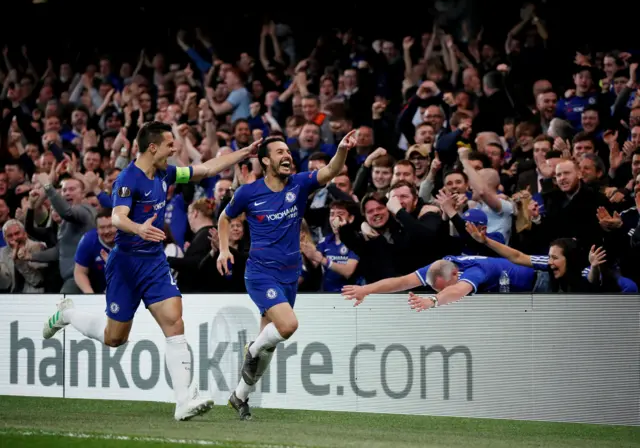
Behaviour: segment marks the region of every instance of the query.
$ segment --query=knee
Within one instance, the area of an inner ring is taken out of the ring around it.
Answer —
[[[293,317],[282,322],[274,323],[279,333],[283,338],[288,339],[295,333],[298,328],[298,320],[293,315]]]
[[[106,346],[113,347],[118,347],[125,344],[128,340],[129,339],[125,336],[114,336],[105,334],[105,338],[104,342]]]
[[[162,329],[166,337],[169,337],[184,334],[184,322],[181,316],[179,316],[174,319],[171,319],[167,322],[165,324]]]

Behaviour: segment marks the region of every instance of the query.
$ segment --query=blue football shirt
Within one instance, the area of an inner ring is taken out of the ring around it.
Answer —
[[[469,283],[474,288],[472,293],[483,292],[499,292],[499,281],[503,272],[507,272],[510,282],[510,292],[532,292],[535,278],[534,269],[514,264],[503,258],[494,258],[479,256],[447,256],[442,259],[453,262],[458,268],[459,272],[459,281],[463,281]],[[427,273],[431,263],[415,272],[422,284],[426,286]]]
[[[563,98],[558,101],[556,112],[556,116],[566,120],[577,130],[582,130],[581,115],[585,108],[597,104],[597,93],[591,93],[583,97],[573,96],[569,98]]]
[[[100,254],[102,249],[108,253],[111,251],[111,247],[107,246],[99,237],[96,229],[92,229],[83,235],[77,247],[75,255],[75,263],[89,269],[88,275],[94,292],[104,292],[106,288],[105,270],[105,263]]]
[[[251,245],[245,273],[245,278],[252,279],[261,277],[273,278],[282,283],[292,283],[297,282],[301,272],[300,234],[301,224],[306,207],[309,194],[319,187],[317,177],[318,171],[301,173],[289,176],[287,183],[282,191],[275,192],[268,188],[263,178],[239,188],[224,211],[231,220],[244,212],[249,226]]]
[[[337,242],[334,234],[330,234],[319,242],[316,249],[323,254],[323,256],[334,263],[341,264],[346,264],[351,259],[359,261],[359,258],[353,251],[349,250],[345,244],[341,242]],[[323,268],[323,292],[340,292],[343,286],[347,284],[347,279],[330,269]]]
[[[193,174],[193,168],[179,168],[169,165],[166,170],[157,170],[153,179],[149,179],[143,171],[132,162],[118,175],[115,182],[112,195],[113,207],[126,206],[130,208],[129,219],[140,225],[157,213],[157,218],[153,222],[153,226],[164,231],[165,214],[168,187],[176,182],[178,177],[178,183],[186,183]],[[162,242],[145,241],[141,237],[118,230],[115,237],[116,246],[124,252],[155,253],[161,254],[164,250]]]

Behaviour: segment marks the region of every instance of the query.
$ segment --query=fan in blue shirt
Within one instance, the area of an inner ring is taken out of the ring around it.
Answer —
[[[111,209],[102,209],[96,216],[96,227],[85,234],[80,241],[76,249],[75,257],[74,280],[83,293],[88,294],[99,293],[103,293],[106,287],[105,268],[105,263],[108,255],[112,249],[115,241],[116,229],[112,222]]]
[[[347,299],[356,301],[354,306],[359,305],[367,295],[374,294],[397,292],[428,285],[436,291],[436,295],[424,298],[409,292],[409,301],[411,308],[421,311],[441,305],[445,305],[459,300],[466,296],[479,292],[531,292],[534,286],[535,278],[534,270],[530,268],[519,266],[501,258],[492,258],[480,256],[448,256],[405,276],[386,279],[364,286],[350,285],[343,287],[342,294]]]
[[[160,122],[148,122],[141,127],[136,139],[139,149],[139,157],[120,173],[114,184],[112,222],[118,230],[115,237],[116,246],[109,254],[106,265],[106,287],[107,318],[77,310],[70,299],[64,299],[58,306],[58,310],[45,324],[43,336],[47,339],[69,324],[85,336],[99,341],[109,346],[116,347],[126,343],[131,329],[134,315],[142,300],[161,328],[166,338],[166,363],[173,386],[176,403],[174,418],[182,422],[213,408],[213,400],[198,397],[197,389],[190,390],[191,376],[191,357],[184,334],[181,294],[171,273],[163,248],[164,233],[163,229],[168,187],[177,183],[198,182],[205,177],[211,177],[242,160],[255,155],[259,142],[239,151],[210,160],[205,163],[188,167],[176,167],[168,164],[168,159],[175,154],[174,139],[171,126]]]
[[[323,269],[323,275],[322,290],[325,292],[340,292],[345,283],[354,273],[358,265],[359,257],[344,244],[339,238],[339,228],[348,223],[353,222],[354,218],[353,214],[348,210],[356,204],[337,200],[330,203],[330,214],[329,219],[333,233],[321,239],[316,248],[311,244],[302,244],[302,249],[306,256],[313,262],[322,265]]]
[[[567,98],[563,98],[559,101],[556,109],[557,113],[557,117],[567,120],[576,130],[582,130],[581,115],[587,106],[596,105],[598,100],[598,94],[593,91],[594,82],[593,79],[594,69],[587,66],[576,66],[574,72],[573,78],[575,86],[575,94]]]
[[[291,337],[298,327],[298,321],[293,311],[299,278],[301,274],[300,229],[309,194],[338,175],[345,163],[348,151],[356,145],[355,130],[344,137],[330,163],[317,171],[293,174],[293,159],[290,149],[282,138],[272,137],[265,139],[257,154],[266,177],[239,188],[219,219],[218,229],[220,242],[220,253],[218,259],[218,269],[222,275],[227,275],[234,260],[229,248],[230,220],[245,213],[250,232],[251,246],[245,272],[245,283],[248,293],[262,315],[262,330],[254,342],[247,347],[241,380],[229,399],[229,403],[243,420],[251,418],[251,412],[247,402],[249,391],[266,370],[277,344]]]
[[[548,255],[527,255],[515,249],[488,238],[486,234],[471,224],[467,224],[467,231],[475,240],[485,245],[499,255],[518,265],[532,268],[545,274],[537,276],[534,292],[569,292],[578,293],[601,292],[637,292],[637,287],[633,281],[622,276],[610,269],[602,269],[602,265],[606,262],[606,251],[602,248],[591,247],[588,258],[591,267],[583,268],[586,263],[586,258],[573,238],[561,238],[554,241],[550,245]]]

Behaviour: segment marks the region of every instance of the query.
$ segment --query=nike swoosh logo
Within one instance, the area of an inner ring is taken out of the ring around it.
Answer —
[[[254,202],[255,207],[256,206],[259,206],[267,202],[268,201],[263,201],[261,202]]]
[[[150,192],[145,193],[145,197],[149,196],[152,192],[153,191],[148,191]]]

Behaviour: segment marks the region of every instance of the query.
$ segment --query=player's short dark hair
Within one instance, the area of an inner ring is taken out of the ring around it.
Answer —
[[[140,129],[136,137],[138,143],[139,153],[145,153],[150,145],[151,144],[159,145],[163,140],[163,134],[166,132],[172,132],[172,127],[168,124],[156,121],[145,123]]]
[[[282,137],[270,136],[263,140],[258,150],[258,160],[263,170],[266,170],[266,165],[261,161],[265,157],[269,157],[269,152],[268,145],[275,142],[286,142]]]
[[[103,208],[97,213],[96,217],[96,221],[101,218],[110,218],[112,215],[112,209],[110,208]]]

